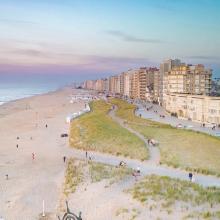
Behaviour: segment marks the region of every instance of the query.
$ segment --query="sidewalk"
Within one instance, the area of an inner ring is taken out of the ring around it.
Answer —
[[[161,106],[150,103],[145,103],[147,104],[136,104],[138,108],[137,112],[136,110],[136,115],[138,116],[141,114],[143,118],[149,119],[153,121],[161,122],[162,123],[169,124],[174,127],[178,126],[176,125],[181,125],[182,128],[201,132],[206,133],[211,135],[220,137],[220,128],[216,128],[215,130],[212,130],[212,128],[210,125],[206,125],[206,127],[201,127],[201,123],[190,121],[183,119],[177,118],[169,115]],[[151,109],[147,111],[147,108],[151,107],[152,105],[152,108]],[[165,115],[165,118],[160,117],[160,115]]]

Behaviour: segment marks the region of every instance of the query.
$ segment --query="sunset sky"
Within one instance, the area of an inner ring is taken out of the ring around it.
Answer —
[[[170,58],[179,58],[189,63],[202,63],[214,69],[214,75],[220,77],[220,0],[214,0],[6,0],[0,0],[0,74],[15,73],[52,73],[57,74],[68,73],[79,74],[90,73],[94,75],[117,73],[126,69],[142,66],[153,65],[158,66],[163,59]]]

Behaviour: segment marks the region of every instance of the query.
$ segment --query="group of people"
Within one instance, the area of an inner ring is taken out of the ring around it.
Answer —
[[[212,130],[216,130],[217,127],[220,128],[220,123],[219,125],[215,124],[212,126]],[[202,123],[201,126],[202,127],[204,128],[206,126],[205,123]]]
[[[35,159],[36,155],[33,151],[31,155],[32,161],[36,160]],[[6,180],[10,179],[9,178],[9,175],[8,174],[4,175],[6,176]],[[19,144],[17,142],[16,146],[17,150],[19,148]],[[17,141],[21,139],[20,138],[18,135],[16,138]],[[45,128],[48,128],[48,124],[47,125],[46,123]],[[32,136],[31,135],[30,140],[33,140]],[[65,162],[65,161],[64,160],[64,162]]]

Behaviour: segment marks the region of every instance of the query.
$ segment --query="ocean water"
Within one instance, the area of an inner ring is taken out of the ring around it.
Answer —
[[[74,83],[74,76],[66,75],[51,75],[53,74],[47,75],[40,74],[32,75],[24,75],[20,74],[16,75],[11,75],[1,74],[0,77],[0,105],[10,101],[19,99],[32,96],[34,95],[41,94],[51,91],[54,91],[66,85],[69,85]]]

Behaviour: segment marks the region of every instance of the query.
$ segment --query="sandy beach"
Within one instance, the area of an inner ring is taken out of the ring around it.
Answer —
[[[70,103],[70,96],[78,91],[68,88],[64,88],[58,91],[19,100],[8,103],[0,106],[0,132],[1,136],[0,141],[0,217],[9,220],[25,220],[38,219],[39,214],[42,212],[42,202],[44,199],[47,212],[56,212],[58,205],[58,199],[62,185],[65,169],[63,158],[65,151],[64,147],[68,142],[68,138],[60,138],[61,133],[69,133],[69,124],[66,123],[65,119],[68,114],[84,109],[85,104],[83,100],[76,103]],[[46,129],[46,123],[48,126]]]

